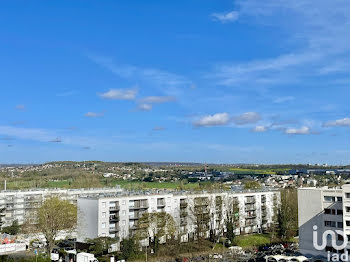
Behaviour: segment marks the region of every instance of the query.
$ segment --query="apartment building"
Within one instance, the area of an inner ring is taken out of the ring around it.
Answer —
[[[102,188],[80,189],[43,189],[21,190],[14,190],[0,191],[0,209],[4,209],[2,213],[3,226],[8,226],[12,224],[14,220],[17,220],[19,224],[22,224],[27,221],[27,222],[31,223],[35,222],[35,212],[37,208],[39,208],[44,200],[49,197],[58,197],[62,199],[68,200],[73,203],[76,203],[79,196],[97,196],[101,194],[106,194],[108,193],[113,194],[123,191],[119,186],[112,188]]]
[[[318,246],[323,244],[323,233],[327,230],[331,230],[335,232],[339,230],[344,233],[350,241],[350,185],[344,185],[340,188],[330,188],[326,187],[318,188],[298,188],[298,212],[299,234],[299,240],[300,252],[304,255],[311,257],[321,257],[325,258],[325,262],[329,254],[339,253],[338,255],[350,250],[350,243],[347,248],[338,251],[334,249],[331,243],[333,237],[327,236],[327,244],[323,250],[319,250],[315,247],[314,240]],[[336,233],[336,244],[341,245],[344,239],[341,234]]]
[[[106,236],[116,238],[120,240],[134,235],[137,229],[139,220],[144,213],[165,212],[171,215],[174,220],[177,232],[183,242],[185,242],[191,239],[195,239],[196,225],[195,217],[199,214],[203,217],[201,227],[205,229],[201,233],[203,237],[209,237],[210,230],[214,230],[217,233],[225,231],[225,220],[231,211],[237,220],[236,234],[256,232],[261,232],[265,230],[273,223],[274,207],[279,203],[280,195],[278,191],[273,192],[257,192],[237,193],[233,192],[213,193],[168,193],[128,195],[124,194],[94,197],[82,197],[78,198],[78,240],[82,242],[89,238],[93,238]]]

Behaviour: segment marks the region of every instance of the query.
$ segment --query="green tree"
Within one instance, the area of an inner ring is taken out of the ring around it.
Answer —
[[[6,233],[12,235],[17,235],[19,232],[20,231],[20,227],[17,220],[14,220],[11,226],[5,227],[2,229],[3,234],[4,233]]]
[[[296,235],[298,227],[298,212],[297,193],[296,189],[282,189],[281,192],[281,198],[280,203],[277,210],[277,227],[276,232],[279,238],[283,240],[288,240]]]
[[[108,249],[110,248],[112,244],[116,243],[116,239],[115,239],[108,237],[98,237],[100,238],[90,239],[87,242],[90,244],[89,251],[90,252],[97,256],[101,256],[108,253]]]
[[[134,238],[129,238],[127,239],[123,239],[120,244],[120,248],[122,259],[123,259],[127,260],[136,256],[139,249],[137,242]]]
[[[46,240],[47,245],[46,248],[47,254],[50,255],[52,249],[57,236],[60,231],[65,230],[72,230],[76,226],[77,216],[77,207],[66,200],[62,200],[56,197],[45,199],[42,205],[38,210],[37,215],[37,222],[36,226],[38,231],[42,232]]]
[[[229,199],[227,213],[225,221],[226,227],[226,235],[227,239],[231,241],[232,244],[235,237],[235,229],[236,229],[239,218],[239,207],[237,198],[231,198],[233,199]]]
[[[253,181],[248,181],[244,183],[244,189],[261,189],[261,184],[257,181],[251,180]]]

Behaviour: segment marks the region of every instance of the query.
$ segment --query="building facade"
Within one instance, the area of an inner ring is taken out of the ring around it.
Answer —
[[[299,234],[299,246],[301,254],[311,257],[318,257],[322,258],[326,261],[329,255],[336,254],[340,255],[350,251],[350,244],[347,248],[336,251],[332,244],[332,238],[329,234],[326,240],[325,247],[319,250],[323,243],[323,235],[328,229],[335,233],[336,245],[341,246],[344,242],[343,233],[346,239],[350,240],[350,185],[344,185],[340,188],[330,188],[326,187],[320,188],[302,188],[298,189],[298,212]]]
[[[265,230],[272,224],[276,206],[280,199],[280,195],[278,191],[275,192],[264,192],[236,193],[232,192],[216,193],[170,193],[130,195],[121,195],[93,197],[80,197],[77,202],[78,208],[78,241],[84,241],[89,238],[106,237],[116,238],[120,240],[134,235],[138,227],[138,222],[144,213],[164,212],[170,214],[174,220],[177,235],[185,242],[191,239],[195,239],[198,225],[198,216],[201,217],[203,231],[201,233],[203,237],[209,237],[210,230],[219,233],[225,231],[225,220],[230,215],[236,217],[236,234],[256,232],[261,232]]]
[[[61,199],[69,200],[72,203],[76,204],[77,200],[79,196],[97,196],[101,194],[112,193],[117,193],[122,191],[120,187],[116,187],[112,188],[103,188],[81,189],[44,189],[22,190],[9,190],[0,192],[0,209],[2,210],[2,214],[3,226],[10,226],[16,219],[20,225],[26,222],[33,223],[35,222],[35,213],[45,199],[51,197],[58,197]]]

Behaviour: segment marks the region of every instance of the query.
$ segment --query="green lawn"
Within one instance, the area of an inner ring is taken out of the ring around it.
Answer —
[[[147,182],[131,181],[119,180],[115,180],[110,182],[111,185],[119,185],[124,188],[146,189],[153,189],[151,188],[158,189],[173,189],[180,188],[181,183],[179,182],[161,182],[163,183],[155,182]],[[199,184],[197,183],[184,183],[183,186],[184,189],[197,189],[199,188]]]
[[[253,234],[251,235],[244,235],[236,236],[234,240],[234,244],[238,246],[240,246],[244,248],[262,246],[260,245],[270,244],[270,235],[266,234]]]

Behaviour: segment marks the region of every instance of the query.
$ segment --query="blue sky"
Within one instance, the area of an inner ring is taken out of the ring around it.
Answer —
[[[224,0],[148,1],[62,1],[7,1],[0,4],[1,33],[0,38],[0,88],[1,92],[0,115],[0,163],[37,163],[56,160],[155,161],[190,161],[214,163],[313,163],[349,164],[350,112],[348,103],[350,82],[350,4],[349,0],[319,1],[246,0],[228,1]]]

